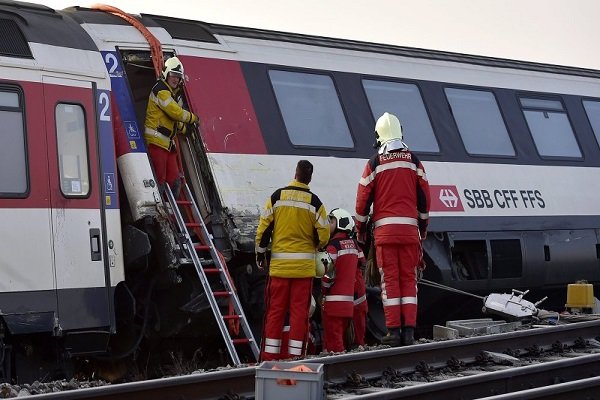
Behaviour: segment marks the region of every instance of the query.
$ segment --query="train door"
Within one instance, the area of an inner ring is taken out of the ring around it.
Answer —
[[[110,277],[103,250],[104,224],[101,197],[101,183],[99,167],[93,83],[44,76],[44,110],[48,141],[47,151],[50,182],[51,227],[53,244],[59,329],[66,331],[79,329],[106,327],[110,325],[111,313],[109,297]]]

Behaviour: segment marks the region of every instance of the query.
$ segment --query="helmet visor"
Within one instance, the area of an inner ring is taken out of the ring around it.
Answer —
[[[183,79],[183,73],[179,71],[172,70],[168,72],[168,77],[172,77],[170,76],[176,77],[180,79]]]

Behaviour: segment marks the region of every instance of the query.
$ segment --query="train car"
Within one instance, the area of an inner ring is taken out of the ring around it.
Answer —
[[[187,104],[200,116],[202,132],[181,149],[186,177],[216,244],[226,259],[249,319],[259,333],[265,276],[254,265],[254,234],[266,197],[292,179],[296,161],[307,158],[316,166],[311,187],[329,209],[340,207],[353,210],[358,182],[367,159],[373,154],[374,120],[386,110],[399,116],[408,146],[423,160],[431,190],[430,234],[424,243],[427,263],[426,277],[442,284],[482,295],[514,289],[530,289],[535,296],[552,293],[548,308],[564,305],[564,286],[577,280],[600,282],[600,209],[593,183],[600,178],[600,72],[592,70],[228,26],[143,14],[134,19],[161,43],[164,56],[177,55],[185,65]],[[105,11],[75,7],[60,11],[26,3],[1,1],[0,22],[6,39],[0,45],[0,115],[6,144],[0,147],[0,301],[0,358],[5,378],[15,377],[15,366],[26,365],[34,352],[36,363],[48,352],[79,356],[106,354],[119,358],[130,356],[143,345],[171,352],[187,337],[193,345],[209,353],[215,340],[206,304],[195,301],[203,292],[191,268],[178,262],[167,224],[161,223],[161,194],[156,186],[143,141],[144,112],[150,90],[156,79],[151,48],[146,37],[126,20]],[[427,325],[458,317],[481,308],[480,301],[420,287],[418,323]],[[370,329],[376,337],[383,330],[376,292],[371,299]],[[55,345],[45,345],[51,336]]]

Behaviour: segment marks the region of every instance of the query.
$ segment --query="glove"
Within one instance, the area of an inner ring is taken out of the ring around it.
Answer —
[[[366,242],[366,232],[364,231],[357,231],[356,234],[356,239],[358,243],[362,246],[364,246]]]
[[[416,275],[416,279],[418,283],[423,277],[423,274],[424,268],[422,268],[419,266],[418,265],[415,271]]]
[[[268,262],[266,258],[266,253],[256,253],[256,264],[259,270],[262,271],[267,267],[268,267]]]
[[[199,120],[198,116],[194,115],[196,114],[190,113],[190,119],[189,123],[192,124],[194,124],[198,122]]]
[[[421,241],[425,240],[427,236],[427,231],[426,229],[422,229],[422,231],[420,228],[419,232],[419,236]]]
[[[187,125],[182,122],[177,122],[177,132],[184,135],[187,133]]]

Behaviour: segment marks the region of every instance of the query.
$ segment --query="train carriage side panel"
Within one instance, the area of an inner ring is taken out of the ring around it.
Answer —
[[[12,134],[1,148],[2,178],[0,204],[0,235],[4,238],[0,242],[0,310],[12,333],[48,331],[53,329],[56,304],[52,239],[49,198],[48,169],[46,158],[46,141],[44,135],[38,137],[35,133],[44,132],[43,109],[42,85],[38,82],[18,82],[22,70],[2,67],[2,76],[12,76],[16,81],[3,80],[0,90],[4,100],[9,100],[13,94],[18,95],[18,103],[3,104],[0,121]],[[27,316],[30,311],[35,311],[36,315]],[[32,79],[29,71],[27,79]]]
[[[234,38],[231,43],[243,42],[237,58],[276,60],[276,65],[271,66],[258,62],[241,62],[269,155],[210,154],[223,199],[224,204],[245,217],[244,233],[251,235],[266,196],[290,178],[296,161],[300,158],[309,158],[316,167],[311,187],[324,201],[327,207],[341,206],[353,209],[357,181],[370,151],[361,144],[346,153],[315,147],[292,146],[268,73],[270,69],[333,75],[340,94],[345,92],[345,85],[358,87],[352,80],[359,81],[363,77],[394,81],[418,78],[431,79],[438,76],[476,88],[473,83],[483,84],[482,90],[498,93],[499,105],[514,138],[516,157],[473,157],[466,152],[444,94],[445,83],[419,79],[427,102],[439,108],[431,114],[433,126],[447,130],[439,141],[445,141],[442,155],[423,155],[433,198],[430,227],[432,232],[488,232],[483,240],[488,240],[489,266],[483,284],[468,277],[459,282],[450,270],[446,281],[465,288],[539,286],[542,282],[550,287],[584,277],[593,281],[600,280],[593,228],[598,227],[600,213],[589,184],[599,179],[598,162],[592,157],[576,160],[545,159],[538,157],[518,100],[518,95],[546,93],[556,98],[564,93],[570,107],[575,93],[599,94],[598,81],[588,77],[488,68],[470,65],[462,66],[419,60],[410,62],[427,64],[426,69],[409,69],[406,76],[392,71],[391,66],[397,66],[396,72],[403,70],[402,59],[387,59],[387,66],[379,65],[374,69],[387,69],[389,76],[349,74],[317,68],[317,58],[308,59],[308,53],[294,53],[291,46],[278,57],[272,47],[261,53],[253,47],[261,47],[263,42]],[[371,131],[357,126],[356,120],[372,119],[368,109],[360,110],[360,105],[351,105],[361,117],[351,114],[347,119],[356,141],[371,139]],[[349,63],[347,54],[336,67],[347,66],[351,70],[364,72],[369,71],[360,60],[387,56],[357,55],[355,63]],[[501,254],[520,241],[519,258],[503,262]],[[597,144],[588,138],[582,153],[588,153],[590,144],[594,144],[592,154],[597,154]],[[552,247],[554,256],[550,261],[544,259],[544,246]],[[577,273],[563,269],[566,264],[577,265]],[[528,79],[506,79],[520,74]],[[347,97],[342,97],[342,107],[347,107]],[[283,67],[278,64],[287,60],[289,64]],[[578,135],[577,121],[573,122]],[[298,63],[299,58],[307,64]]]
[[[97,110],[102,115],[102,105],[95,106],[106,94],[96,97],[96,90],[105,91],[109,88],[101,58],[89,36],[71,19],[42,6],[32,12],[28,7],[16,9],[19,18],[12,17],[31,55],[20,58],[0,57],[0,66],[17,86],[23,87],[26,142],[28,149],[24,156],[28,164],[27,192],[15,196],[1,196],[0,205],[2,216],[3,237],[15,237],[11,233],[16,231],[16,241],[4,241],[2,251],[7,257],[2,263],[3,282],[10,283],[0,291],[1,311],[10,331],[14,334],[50,331],[59,334],[63,331],[114,327],[112,300],[114,286],[123,279],[119,211],[111,204],[117,193],[103,173],[114,174],[109,161],[100,163],[99,153],[114,161],[114,146],[97,136]],[[16,208],[24,210],[19,219],[10,224]]]

